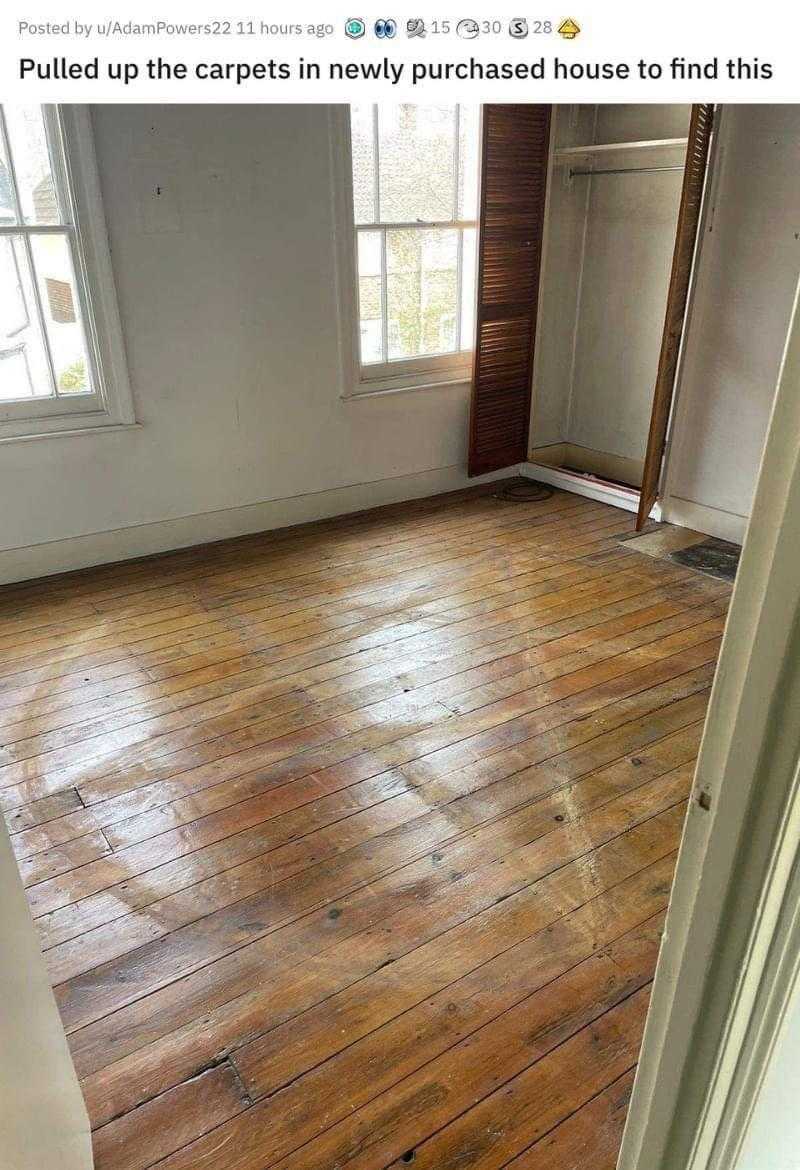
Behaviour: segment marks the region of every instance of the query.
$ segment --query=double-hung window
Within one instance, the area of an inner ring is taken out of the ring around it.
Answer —
[[[18,437],[133,421],[87,109],[34,105],[7,105],[0,107],[0,437]]]
[[[346,212],[352,217],[356,311],[353,332],[356,393],[463,381],[468,377],[474,342],[474,314],[477,230],[479,107],[462,105],[364,105],[349,107],[349,139],[352,164],[352,203]]]

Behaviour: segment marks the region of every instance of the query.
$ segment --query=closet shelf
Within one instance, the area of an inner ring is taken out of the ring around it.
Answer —
[[[639,152],[686,147],[688,138],[670,138],[644,141],[633,141],[605,144],[589,144],[580,146],[566,147],[556,150],[554,154],[554,160],[557,164],[568,163],[581,159],[586,159],[594,157],[602,157],[612,154],[633,155]]]

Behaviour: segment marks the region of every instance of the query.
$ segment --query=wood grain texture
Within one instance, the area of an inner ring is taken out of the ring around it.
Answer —
[[[637,532],[643,528],[657,499],[679,358],[704,193],[714,119],[714,106],[710,104],[694,104],[691,109],[686,158],[660,350],[636,522]]]
[[[93,1123],[98,1170],[245,1170],[470,1166],[578,1170],[590,1152],[599,1170],[611,1170],[619,1143],[681,827],[728,601],[729,586],[628,550],[617,539],[629,521],[611,508],[559,492],[539,504],[512,504],[481,488],[277,532],[14,586],[0,590],[0,797]]]
[[[532,374],[545,214],[551,116],[551,106],[532,104],[486,104],[482,106],[480,211],[478,240],[476,334],[469,435],[468,474],[477,475],[525,460],[527,455]]]

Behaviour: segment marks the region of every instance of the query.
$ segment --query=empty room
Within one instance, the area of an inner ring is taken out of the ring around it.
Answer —
[[[772,104],[429,104],[388,101],[345,104],[3,104],[0,129],[0,802],[2,1170],[615,1170],[788,1170],[790,1141],[768,1158],[741,1139],[734,1160],[678,1160],[684,1129],[727,1117],[746,1069],[723,1047],[775,1017],[758,1006],[779,952],[752,932],[777,929],[791,889],[790,766],[798,717],[796,632],[800,323],[793,317],[800,269],[800,106]]]

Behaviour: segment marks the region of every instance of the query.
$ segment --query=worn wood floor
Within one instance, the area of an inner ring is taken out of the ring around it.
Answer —
[[[631,551],[615,539],[632,525],[626,513],[561,492],[540,504],[503,503],[484,489],[0,590],[0,793],[92,1120],[98,1170],[352,1170],[480,1168],[612,1170],[626,1109],[691,775],[728,600],[728,585]]]

